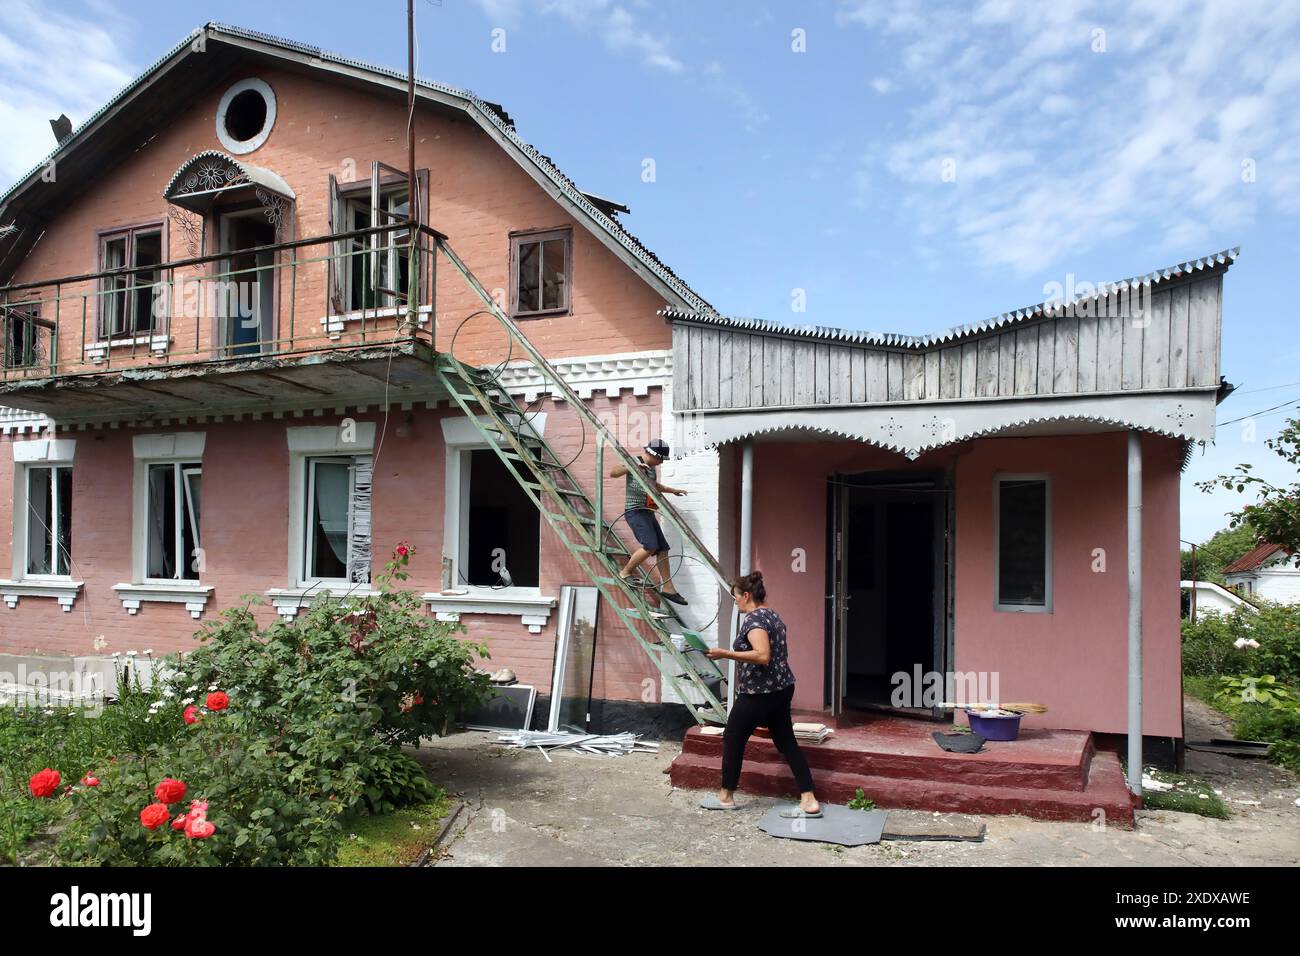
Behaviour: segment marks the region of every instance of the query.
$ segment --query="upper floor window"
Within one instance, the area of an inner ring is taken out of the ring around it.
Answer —
[[[568,229],[515,235],[511,237],[511,315],[524,317],[554,313],[564,313],[570,311],[571,257],[572,232]]]
[[[100,250],[101,271],[133,269],[106,276],[101,279],[100,302],[100,337],[115,338],[151,332],[160,328],[159,316],[155,314],[155,290],[161,280],[162,244],[161,227],[156,224],[102,235]]]
[[[348,242],[348,268],[345,274],[346,291],[344,300],[346,311],[391,307],[405,301],[409,280],[409,232],[404,229],[379,234],[354,237]],[[368,228],[373,225],[386,225],[409,216],[408,188],[403,185],[381,189],[379,198],[380,222],[372,222],[371,196],[368,191],[344,197],[345,231],[350,232]],[[378,288],[371,280],[377,265]]]
[[[994,550],[995,609],[1005,611],[1052,611],[1052,600],[1050,483],[1045,476],[999,476],[995,481]]]
[[[32,304],[21,307],[7,307],[0,311],[0,323],[3,327],[3,341],[0,345],[3,349],[3,365],[7,368],[18,368],[36,365],[39,360],[39,345],[37,323],[37,307]]]
[[[27,513],[25,570],[28,575],[53,575],[66,576],[70,574],[71,520],[72,501],[71,465],[33,465],[25,467]]]
[[[223,95],[218,107],[216,118],[216,134],[225,149],[237,156],[252,152],[265,143],[270,134],[276,120],[276,97],[269,84],[258,78],[246,78],[232,85]]]

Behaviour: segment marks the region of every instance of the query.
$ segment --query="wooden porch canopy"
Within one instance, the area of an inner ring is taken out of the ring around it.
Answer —
[[[798,432],[865,441],[915,458],[937,447],[988,435],[1061,433],[1134,428],[1193,441],[1212,440],[1221,392],[1220,365],[1222,277],[1239,253],[1234,249],[1103,287],[1071,302],[1047,302],[938,335],[917,337],[818,327],[797,327],[668,309],[661,312],[673,323],[674,411],[691,419],[679,444],[685,452],[768,434]]]

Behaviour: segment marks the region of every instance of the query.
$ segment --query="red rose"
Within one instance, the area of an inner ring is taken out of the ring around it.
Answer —
[[[98,786],[100,782],[98,778],[88,773],[81,779],[81,784],[88,787],[93,787]]]
[[[409,555],[409,547],[404,544],[399,544],[395,550],[397,555],[400,556],[405,557]]]
[[[171,827],[172,830],[179,831],[185,829],[186,824],[188,819],[187,815],[182,813],[177,816],[172,822]]]
[[[206,706],[213,711],[218,711],[226,709],[229,703],[229,696],[224,692],[217,691],[209,694],[206,699]]]
[[[183,713],[183,720],[187,725],[191,725],[199,721],[198,713],[198,709],[196,705],[191,705],[186,707]]]
[[[154,830],[171,819],[170,811],[167,805],[163,803],[152,803],[140,811],[140,820],[145,829]]]
[[[59,786],[61,779],[59,772],[50,768],[46,768],[29,778],[29,785],[32,795],[38,798],[48,798],[52,796]]]
[[[187,785],[181,781],[170,778],[164,778],[157,786],[154,792],[157,799],[164,804],[171,804],[179,802],[186,795]]]

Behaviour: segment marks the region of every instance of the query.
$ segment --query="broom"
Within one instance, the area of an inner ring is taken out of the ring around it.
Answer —
[[[950,709],[985,710],[999,709],[1024,714],[1039,714],[1046,713],[1048,709],[1044,704],[1029,702],[1009,702],[998,705],[990,704],[959,704],[951,702],[942,702],[939,706]]]

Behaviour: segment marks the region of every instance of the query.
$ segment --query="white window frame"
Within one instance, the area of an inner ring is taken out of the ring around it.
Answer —
[[[468,510],[470,499],[470,453],[477,450],[490,449],[491,445],[467,416],[442,419],[446,455],[445,470],[444,552],[448,580],[444,580],[443,594],[449,593],[499,598],[503,601],[540,597],[540,587],[519,587],[497,588],[489,586],[466,584],[461,573],[468,551]],[[546,423],[546,412],[527,415],[528,422],[539,437],[543,435]],[[539,514],[539,553],[542,539]]]
[[[1053,524],[1053,492],[1051,475],[1046,473],[996,473],[993,482],[993,532],[992,553],[994,610],[1000,612],[1027,613],[1053,613],[1053,545],[1054,541]],[[1001,485],[1006,482],[1021,482],[1042,481],[1045,487],[1045,508],[1044,603],[1040,605],[1003,604],[1000,593]]]
[[[286,428],[286,435],[290,454],[289,499],[288,589],[274,589],[273,595],[294,594],[300,590],[329,590],[338,597],[343,593],[370,593],[373,582],[353,582],[346,579],[315,579],[307,576],[308,549],[306,544],[311,473],[309,460],[323,458],[355,458],[373,455],[376,427],[374,422],[355,422],[348,419],[337,426],[307,426]]]
[[[156,579],[148,577],[148,474],[150,466],[164,464],[197,464],[201,471],[206,437],[205,432],[179,432],[138,435],[133,437],[132,570],[131,582],[114,586],[120,592],[136,589],[148,594],[147,600],[167,600],[156,596],[175,589],[178,601],[187,596],[194,602],[193,594],[200,591],[205,597],[212,589],[201,587],[202,571],[199,579],[187,578]],[[196,547],[202,548],[201,536]],[[137,609],[127,606],[132,614]]]
[[[346,552],[350,555],[352,548],[353,500],[355,496],[357,455],[323,455],[305,457],[304,462],[306,483],[304,499],[301,503],[303,518],[302,563],[299,569],[297,583],[304,587],[332,586],[347,589],[360,582],[353,582],[348,577],[330,578],[313,575],[311,569],[316,553],[316,537],[311,532],[313,510],[315,506],[315,482],[317,465],[330,464],[342,465],[348,468],[349,482],[347,493],[347,514],[348,536]]]
[[[16,608],[21,596],[56,598],[63,611],[70,612],[84,584],[70,575],[27,574],[28,549],[27,542],[29,469],[48,467],[73,467],[75,439],[36,439],[15,442],[12,446],[14,466],[11,561],[11,579],[0,581],[0,599],[10,609]],[[72,560],[69,556],[69,572],[74,571]]]
[[[170,466],[172,473],[174,504],[174,533],[172,545],[177,561],[177,572],[182,570],[182,560],[187,564],[193,560],[194,554],[182,555],[184,536],[183,531],[185,519],[194,526],[195,550],[202,551],[201,529],[193,511],[191,494],[187,476],[196,473],[202,475],[202,460],[168,459],[167,460],[144,460],[145,488],[142,523],[145,549],[141,583],[151,584],[198,583],[203,575],[200,567],[198,578],[175,576],[171,578],[154,578],[148,576],[148,530],[150,522],[150,512],[148,488],[148,474],[153,467]]]
[[[13,523],[12,578],[17,581],[69,583],[72,579],[72,560],[69,554],[69,573],[28,573],[30,553],[28,529],[28,513],[31,473],[36,470],[45,469],[72,468],[75,449],[75,440],[60,440],[41,439],[33,441],[14,443],[15,466]],[[53,547],[57,548],[58,534],[57,506],[54,510]],[[58,501],[56,489],[53,500]]]

